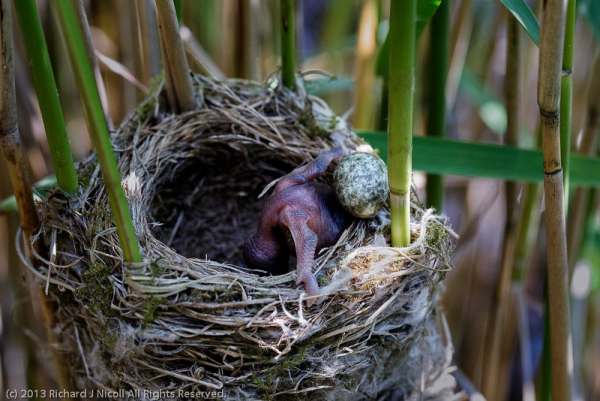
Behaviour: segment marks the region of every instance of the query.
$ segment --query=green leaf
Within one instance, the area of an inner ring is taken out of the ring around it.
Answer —
[[[578,0],[577,4],[580,13],[584,16],[598,41],[600,41],[600,1],[596,0]]]
[[[523,149],[498,145],[466,142],[439,138],[419,137],[413,137],[413,169],[436,174],[482,177],[523,182],[539,182],[543,181],[542,162],[542,152],[539,150]],[[600,158],[585,157],[578,154],[571,154],[571,185],[600,187]],[[383,160],[387,162],[387,134],[383,132],[371,132],[361,131],[356,133],[378,150]]]
[[[435,13],[441,2],[441,0],[419,0],[417,3],[416,31],[416,39],[417,41],[424,30],[427,24],[431,19]],[[451,1],[449,0],[443,0],[446,1]]]
[[[524,28],[535,44],[539,47],[540,26],[533,13],[524,0],[500,0],[505,7],[511,12]],[[590,0],[595,1],[597,0]]]
[[[11,195],[5,199],[0,202],[0,215],[16,213],[17,211],[17,204],[15,196]],[[48,190],[52,189],[57,182],[56,175],[51,175],[33,184],[33,187],[42,190]],[[34,195],[34,199],[38,200],[39,198],[38,194],[43,195],[43,191],[33,191]]]
[[[415,40],[418,40],[425,28],[428,22],[430,21],[442,0],[420,0],[417,2],[416,31]],[[376,62],[376,75],[383,77],[389,77],[389,46],[388,35],[386,34],[385,38],[379,49]]]

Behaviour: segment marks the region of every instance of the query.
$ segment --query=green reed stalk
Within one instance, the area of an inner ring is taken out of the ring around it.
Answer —
[[[93,74],[87,55],[84,43],[81,37],[74,11],[70,2],[64,1],[53,2],[57,9],[75,76],[82,101],[89,131],[96,151],[107,190],[110,206],[115,218],[118,235],[126,262],[141,263],[141,257],[127,201],[121,183],[121,179],[116,160],[112,147],[106,121]]]
[[[114,126],[110,113],[106,91],[103,79],[101,74],[96,55],[91,32],[84,6],[82,0],[70,0],[75,14],[81,37],[84,43],[88,59],[95,77],[97,88],[109,130],[113,130]]]
[[[16,9],[35,87],[39,105],[47,135],[51,158],[56,174],[56,179],[59,189],[68,194],[74,194],[78,192],[79,186],[68,136],[52,68],[39,14],[35,0],[20,0],[15,2]]]
[[[390,42],[390,50],[389,104],[388,167],[392,229],[391,234],[392,246],[397,247],[407,246],[411,242],[410,219],[410,193],[412,162],[413,97],[414,91],[415,33],[416,0],[391,1],[389,38]]]
[[[173,0],[173,2],[175,10],[178,23],[181,28],[182,25],[182,14],[183,4],[183,0]]]
[[[281,0],[281,21],[280,21],[281,37],[282,82],[284,86],[294,91],[296,90],[295,67],[296,62],[295,60],[296,56],[295,53],[296,49],[295,42],[295,0]]]
[[[545,0],[542,5],[538,84],[538,101],[542,124],[544,185],[546,210],[545,218],[546,222],[548,277],[548,298],[549,302],[552,399],[558,401],[570,399],[571,381],[569,367],[570,359],[570,331],[567,254],[565,227],[563,176],[561,161],[560,130],[560,100],[561,64],[564,41],[565,11],[565,4],[563,0]]]
[[[1,64],[3,68],[0,71],[0,144],[6,160],[11,183],[17,202],[20,219],[28,250],[33,245],[34,250],[40,255],[46,255],[45,243],[40,238],[32,244],[31,240],[39,225],[39,219],[33,199],[29,176],[27,170],[27,160],[21,145],[17,121],[14,64],[13,58],[12,25],[12,13],[10,0],[1,0],[0,7],[0,32]],[[41,308],[48,340],[52,344],[57,343],[56,335],[51,328],[54,326],[56,305],[40,289]],[[57,349],[52,346],[51,351],[56,371],[57,380],[60,387],[68,392],[71,388],[68,371],[59,357]],[[30,259],[35,266],[38,262],[30,251]]]
[[[573,80],[572,76],[573,68],[573,47],[575,28],[576,4],[576,0],[568,0],[565,28],[563,52],[562,65],[560,109],[560,134],[561,160],[563,171],[564,203],[565,213],[568,209],[569,195],[570,150],[571,148],[571,130],[572,110]]]
[[[426,135],[434,137],[446,137],[446,86],[449,62],[450,11],[450,0],[442,0],[431,21],[428,76],[429,86],[428,102],[427,129]],[[442,208],[444,189],[442,175],[434,174],[427,174],[426,195],[427,205],[434,208],[439,212]]]

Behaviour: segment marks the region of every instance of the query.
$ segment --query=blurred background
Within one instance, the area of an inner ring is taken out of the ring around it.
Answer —
[[[348,117],[356,129],[371,131],[387,130],[386,78],[377,67],[379,52],[388,31],[389,0],[297,0],[298,63],[311,93],[325,99],[335,112]],[[454,252],[455,270],[448,274],[443,302],[456,352],[454,358],[464,388],[482,389],[488,352],[486,336],[500,270],[506,215],[504,181],[473,177],[445,176],[442,212],[449,216],[452,227],[461,237]],[[455,140],[503,144],[506,125],[503,89],[505,76],[508,12],[499,0],[450,0],[449,67],[446,89],[447,136]],[[182,32],[192,70],[219,78],[230,77],[267,81],[280,67],[278,0],[182,0]],[[530,214],[521,214],[515,260],[519,274],[512,280],[511,296],[514,301],[503,337],[512,351],[502,355],[501,399],[544,398],[540,386],[544,325],[545,240],[541,185],[518,185],[520,205],[528,204]],[[153,2],[148,0],[84,0],[114,126],[118,125],[156,83],[161,69]],[[25,285],[23,270],[14,247],[18,218],[16,214],[0,216],[0,394],[7,389],[49,389],[55,387],[36,291]],[[574,360],[574,393],[578,399],[600,399],[600,298],[598,294],[600,266],[600,238],[597,196],[593,196],[586,210],[586,221],[573,264],[572,305]],[[14,17],[15,59],[19,125],[34,182],[53,173],[48,147],[16,16]],[[38,2],[75,159],[80,160],[91,152],[91,145],[73,76],[55,15],[46,0]],[[572,144],[575,151],[588,116],[588,94],[594,63],[600,41],[587,7],[595,0],[579,1],[574,46]],[[522,30],[523,59],[521,148],[536,148],[539,113],[536,96],[538,47]],[[417,42],[414,135],[424,135],[426,129],[429,49],[432,38],[428,25]],[[0,153],[0,200],[12,194],[4,161]],[[413,179],[422,201],[426,203],[424,173],[416,171]],[[527,2],[539,20],[540,0]]]

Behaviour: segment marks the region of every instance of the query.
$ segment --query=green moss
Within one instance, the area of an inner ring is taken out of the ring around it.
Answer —
[[[89,188],[91,179],[97,165],[96,163],[83,163],[79,165],[77,173],[78,175],[80,185],[84,188]]]
[[[96,205],[93,211],[86,212],[85,216],[88,222],[86,229],[86,237],[91,240],[97,236],[101,232],[105,230],[107,222],[114,224],[114,219],[108,205],[108,201],[103,205]],[[104,246],[101,241],[97,241],[95,250],[104,251]]]
[[[298,368],[306,359],[306,351],[315,347],[315,340],[308,341],[299,348],[298,352],[293,355],[289,355],[281,360],[268,371],[264,374],[256,375],[252,382],[263,391],[263,396],[268,400],[272,399],[272,395],[275,391],[274,387],[277,377],[288,376],[288,370]]]
[[[82,280],[84,285],[79,291],[79,296],[83,298],[87,298],[91,309],[96,312],[100,312],[105,316],[115,316],[116,312],[111,309],[113,294],[113,285],[110,279],[111,272],[111,268],[107,265],[101,262],[95,262],[88,270],[82,274]]]
[[[154,320],[156,316],[156,312],[163,302],[163,297],[151,297],[146,303],[146,313],[142,322],[142,331]]]
[[[436,224],[429,227],[427,233],[426,240],[428,243],[437,247],[441,247],[444,244],[449,240],[449,233],[441,226]]]
[[[158,261],[160,260],[156,260],[151,263],[150,268],[151,274],[153,281],[153,283],[155,283],[157,278],[162,277],[167,270],[168,269],[164,266],[159,264]]]

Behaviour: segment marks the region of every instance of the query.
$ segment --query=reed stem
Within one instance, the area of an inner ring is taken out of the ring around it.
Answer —
[[[91,32],[84,6],[82,0],[70,0],[75,14],[82,40],[83,39],[88,59],[92,69],[96,82],[97,88],[109,130],[113,130],[114,126],[110,113],[106,91],[103,79],[101,74],[92,39]]]
[[[545,0],[542,5],[538,85],[538,97],[542,126],[544,187],[546,211],[545,215],[546,225],[548,272],[548,298],[549,302],[552,399],[558,401],[570,399],[571,382],[569,365],[572,360],[570,356],[570,331],[567,253],[566,245],[563,180],[563,173],[561,161],[560,130],[560,96],[561,64],[564,40],[565,14],[565,2],[561,0]]]
[[[431,21],[430,27],[429,66],[428,71],[429,91],[428,98],[427,131],[426,135],[433,137],[446,137],[446,87],[449,59],[450,9],[450,0],[442,0]],[[426,194],[428,207],[433,207],[439,212],[442,208],[444,193],[443,176],[436,174],[427,174]]]
[[[191,57],[189,60],[193,68],[195,66],[196,70],[203,74],[219,80],[225,79],[226,77],[224,73],[217,64],[213,61],[211,57],[196,39],[190,29],[185,26],[181,28],[181,35],[186,51]]]
[[[46,132],[52,160],[56,175],[56,181],[60,190],[70,195],[77,193],[79,189],[78,178],[76,173],[68,136],[52,68],[39,14],[35,0],[23,0],[15,2],[15,5],[27,54],[40,109]]]
[[[516,182],[506,181],[505,186],[505,205],[506,217],[503,236],[502,254],[500,264],[500,270],[491,313],[491,322],[488,333],[488,342],[489,352],[484,383],[484,393],[489,400],[503,399],[503,391],[507,373],[507,367],[502,364],[503,357],[509,350],[503,348],[503,344],[513,344],[506,337],[512,338],[515,334],[516,330],[506,330],[509,312],[514,305],[511,305],[510,289],[516,244],[516,232],[518,224],[518,186]],[[522,37],[521,26],[513,15],[509,13],[507,21],[507,44],[506,73],[504,85],[507,115],[506,145],[514,147],[518,146],[521,126],[521,86],[522,76]]]
[[[115,155],[112,148],[107,124],[94,78],[92,70],[79,29],[74,11],[70,2],[64,1],[53,2],[57,9],[67,46],[68,51],[83,105],[86,119],[104,179],[111,209],[115,218],[119,238],[125,260],[134,263],[141,262],[141,257],[127,201],[121,183],[121,179]]]
[[[595,155],[598,147],[598,137],[596,130],[600,121],[600,53],[597,53],[591,73],[588,89],[587,107],[583,132],[578,152],[584,154],[591,156]],[[567,226],[567,246],[569,261],[569,269],[571,274],[580,254],[582,240],[585,229],[585,223],[590,194],[590,188],[577,188],[574,195]]]
[[[159,30],[164,53],[165,79],[166,85],[172,85],[172,91],[174,95],[176,104],[171,104],[174,111],[188,111],[197,108],[191,81],[187,59],[179,31],[179,27],[175,10],[172,0],[156,0],[158,15]]]
[[[293,91],[296,91],[295,67],[296,50],[295,39],[295,0],[281,0],[281,20],[280,24],[281,34],[281,48],[282,70],[282,82],[285,87]]]
[[[415,33],[416,0],[391,1],[389,41],[390,63],[388,129],[388,169],[390,192],[391,220],[392,220],[391,235],[392,246],[401,247],[409,245],[411,240],[410,221],[410,193],[412,162],[413,97],[414,91]]]
[[[571,148],[571,131],[572,109],[573,81],[572,75],[573,69],[573,46],[575,27],[576,5],[576,0],[568,0],[565,28],[563,51],[561,81],[560,104],[560,134],[561,160],[563,171],[564,206],[565,214],[568,209],[569,195],[570,150]]]
[[[2,68],[0,72],[0,144],[5,157],[12,187],[16,198],[23,234],[27,248],[31,250],[29,256],[33,264],[37,264],[37,260],[33,257],[32,246],[37,254],[46,255],[45,246],[42,239],[33,240],[33,237],[39,227],[39,220],[33,197],[27,169],[27,161],[21,145],[17,121],[16,101],[12,33],[12,13],[10,0],[1,0],[0,7],[0,28],[1,62]],[[54,320],[55,304],[40,290],[41,303],[46,331],[50,344],[57,344],[57,339],[52,329]],[[58,383],[61,388],[67,391],[71,390],[71,386],[68,371],[60,359],[56,349],[51,347]]]
[[[181,28],[182,24],[182,14],[183,4],[183,0],[173,0],[174,7],[178,24]]]
[[[134,61],[136,75],[144,84],[148,85],[153,77],[160,73],[160,49],[156,19],[156,14],[153,9],[151,0],[134,0],[133,2],[129,2],[135,9],[137,23],[135,27],[137,29],[132,34],[136,39],[135,41],[137,49]],[[147,95],[138,90],[138,101],[143,100]]]
[[[376,82],[374,73],[377,45],[377,28],[378,24],[377,11],[377,5],[375,0],[363,0],[361,9],[359,25],[357,34],[358,40],[356,47],[355,68],[356,82],[354,94],[353,104],[355,108],[354,119],[354,126],[358,129],[370,129],[374,128],[376,113],[375,109],[377,101],[375,88]]]

